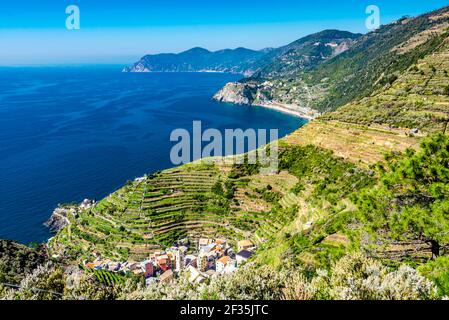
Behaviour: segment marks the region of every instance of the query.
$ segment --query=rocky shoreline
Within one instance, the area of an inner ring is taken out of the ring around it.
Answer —
[[[262,107],[271,109],[309,120],[313,120],[322,114],[317,111],[310,108],[292,104],[287,104],[271,100],[268,88],[261,88],[259,84],[253,83],[248,83],[232,82],[227,84],[218,92],[214,95],[213,99],[220,102],[241,105],[246,105]]]
[[[90,208],[96,204],[96,200],[85,199],[81,204],[77,205],[61,205],[56,208],[52,213],[50,217],[44,224],[45,226],[49,228],[52,233],[57,233],[65,227],[70,224],[69,216],[71,215],[72,217],[76,216],[78,210],[85,210]]]
[[[63,229],[63,228],[71,223],[67,217],[69,213],[70,214],[74,215],[75,213],[75,209],[70,209],[66,208],[58,207],[53,212],[50,217],[44,224],[44,225],[48,227],[52,233],[56,233]]]

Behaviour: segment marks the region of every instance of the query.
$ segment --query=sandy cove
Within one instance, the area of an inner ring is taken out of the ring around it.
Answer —
[[[283,104],[276,102],[269,102],[271,103],[259,104],[255,104],[255,106],[258,106],[267,108],[275,110],[281,112],[290,114],[299,117],[309,120],[312,120],[321,115],[319,112],[310,108],[302,107],[297,105]]]

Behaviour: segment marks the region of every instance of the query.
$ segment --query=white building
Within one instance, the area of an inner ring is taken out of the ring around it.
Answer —
[[[190,283],[199,283],[203,282],[206,278],[206,276],[204,275],[195,268],[193,266],[189,266],[186,270],[190,273],[189,280]]]
[[[228,264],[230,263],[231,259],[229,256],[224,256],[217,260],[216,265],[216,269],[217,273],[222,273]]]
[[[184,251],[178,249],[175,253],[175,271],[178,272],[182,271],[185,267],[185,252],[182,252]]]

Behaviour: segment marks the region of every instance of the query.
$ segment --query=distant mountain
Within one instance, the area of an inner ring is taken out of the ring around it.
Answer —
[[[196,47],[178,54],[167,53],[152,55],[146,55],[139,61],[133,65],[124,69],[123,72],[220,72],[237,73],[247,75],[252,75],[257,69],[257,62],[264,56],[272,50],[266,49],[259,51],[252,50],[244,48],[231,49],[227,49],[214,52],[209,51],[203,48]]]
[[[280,48],[267,48],[257,51],[244,48],[228,49],[212,52],[198,47],[176,54],[168,53],[144,56],[141,60],[129,67],[124,68],[124,72],[224,72],[235,73],[262,78],[268,78],[282,76],[315,66],[347,50],[360,35],[344,31],[332,30],[327,30],[300,39]]]

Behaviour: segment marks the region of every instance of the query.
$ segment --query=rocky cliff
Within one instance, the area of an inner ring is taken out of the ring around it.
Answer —
[[[254,103],[259,86],[256,84],[248,84],[236,82],[232,82],[225,85],[219,92],[214,95],[213,99],[220,102],[231,103],[242,105],[250,105]]]
[[[285,103],[281,100],[277,100],[273,95],[274,91],[272,82],[267,81],[260,84],[256,82],[248,82],[244,83],[240,82],[234,82],[226,84],[225,87],[214,95],[213,99],[220,102],[237,104],[240,105],[249,105],[266,107],[308,119],[313,119],[321,115],[321,113],[309,107],[309,103],[313,98],[308,91],[302,90],[305,94],[301,95],[299,90],[297,90],[299,99],[292,103]]]
[[[75,209],[64,208],[58,207],[53,212],[49,219],[45,222],[45,225],[53,232],[58,232],[70,223],[68,218],[66,217],[70,214],[73,215],[77,212],[76,211]]]

